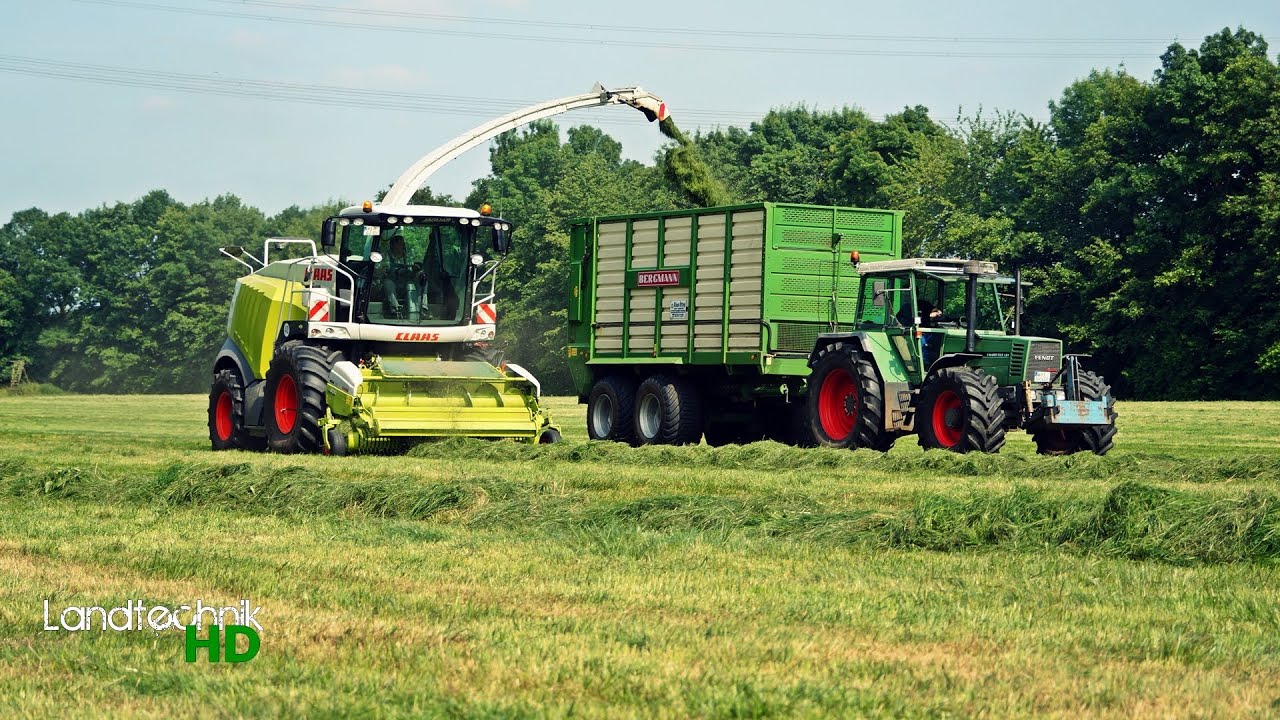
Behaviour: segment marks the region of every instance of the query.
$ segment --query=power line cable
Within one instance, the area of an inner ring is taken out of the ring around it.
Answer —
[[[171,90],[186,93],[302,103],[352,109],[374,109],[480,117],[500,116],[532,103],[505,99],[420,93],[352,87],[309,84],[190,74],[93,64],[86,64],[22,56],[0,55],[0,71],[31,76],[93,83],[102,85]],[[675,109],[673,115],[707,123],[750,123],[761,119],[768,113],[737,110]],[[619,117],[590,111],[574,116],[578,118],[591,117],[602,123],[620,123]],[[886,117],[863,113],[872,121],[882,121]],[[952,128],[949,122],[934,120],[941,126]]]
[[[548,37],[541,35],[522,35],[452,29],[432,28],[279,16],[175,6],[129,0],[70,0],[78,3],[237,19],[248,19],[287,24],[438,36],[480,38],[492,41],[502,40],[535,42],[562,45],[582,45],[733,53],[808,55],[951,58],[956,59],[1072,59],[1123,60],[1133,55],[1095,52],[999,52],[951,50],[903,50],[802,47],[782,47],[762,45],[719,45],[630,40],[619,38]]]

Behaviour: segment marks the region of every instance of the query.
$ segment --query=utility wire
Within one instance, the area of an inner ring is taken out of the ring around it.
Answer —
[[[760,54],[956,58],[1025,60],[1030,59],[1075,59],[1120,60],[1132,57],[1133,53],[1016,51],[1012,52],[997,52],[942,49],[924,50],[863,49],[839,47],[783,47],[763,45],[718,45],[630,40],[614,37],[607,38],[551,37],[539,34],[523,35],[453,29],[390,25],[352,21],[325,20],[184,7],[129,0],[70,0],[78,3],[237,19],[247,19],[288,24],[438,36],[480,38],[491,41],[506,40],[571,45],[660,49],[670,50]]]
[[[670,27],[577,23],[491,17],[474,17],[414,11],[318,5],[301,2],[283,2],[276,0],[207,0],[211,3],[236,6],[248,6],[295,11],[301,10],[340,14],[490,25],[508,25],[522,27],[542,27],[593,32],[616,32],[652,34],[784,39],[793,40],[911,42],[951,42],[960,43],[1090,45],[1144,45],[1167,44],[1172,38],[1073,38],[994,36],[981,37],[872,34],[846,34]]]
[[[105,85],[171,90],[186,93],[292,102],[352,109],[371,109],[481,117],[501,116],[533,102],[506,99],[406,92],[344,86],[319,85],[180,73],[93,64],[86,64],[13,55],[0,55],[0,72]],[[672,116],[708,123],[744,124],[760,120],[767,113],[738,110],[675,109]],[[588,111],[574,117],[590,117],[601,123],[621,123],[617,115]],[[884,116],[868,116],[872,121],[882,121]],[[935,120],[940,126],[952,127],[948,122]]]

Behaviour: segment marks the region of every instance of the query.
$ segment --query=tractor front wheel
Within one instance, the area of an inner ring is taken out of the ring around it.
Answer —
[[[823,350],[812,371],[808,385],[807,422],[812,438],[820,446],[840,448],[866,448],[886,452],[893,444],[892,436],[884,428],[884,400],[880,382],[870,362],[859,354],[853,346],[841,343],[832,343]]]
[[[994,377],[981,371],[966,367],[943,368],[923,387],[915,422],[920,445],[926,449],[944,449],[960,453],[974,452],[997,453],[1005,443],[1005,414],[997,391],[998,386]]]
[[[1098,455],[1104,455],[1114,447],[1114,439],[1117,433],[1115,425],[1114,399],[1111,395],[1111,390],[1102,377],[1090,371],[1085,371],[1080,374],[1078,382],[1082,400],[1096,401],[1105,397],[1109,400],[1107,410],[1112,422],[1108,425],[1079,428],[1053,427],[1044,427],[1033,431],[1032,438],[1036,445],[1037,453],[1047,455],[1067,455],[1083,451],[1093,452]]]
[[[212,450],[244,449],[249,450],[261,450],[265,448],[265,439],[248,434],[244,426],[244,387],[238,373],[231,369],[224,369],[215,374],[209,397],[208,423]]]
[[[321,451],[325,448],[320,424],[325,415],[325,388],[334,362],[341,358],[341,353],[327,353],[323,349],[292,341],[281,346],[275,353],[266,377],[266,390],[268,443],[272,451],[283,453],[312,453]]]

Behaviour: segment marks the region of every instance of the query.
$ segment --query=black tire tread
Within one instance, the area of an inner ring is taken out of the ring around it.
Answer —
[[[864,358],[855,345],[837,341],[828,344],[822,349],[810,375],[814,380],[809,385],[805,416],[812,441],[821,446],[852,449],[863,448],[884,452],[892,447],[894,439],[885,429],[885,406],[882,386],[871,362]],[[825,382],[831,371],[837,369],[847,369],[854,376],[858,387],[859,411],[852,433],[844,439],[830,438],[822,428],[819,411],[820,386]]]
[[[330,371],[334,363],[343,357],[342,351],[329,351],[324,348],[306,345],[298,341],[289,341],[280,346],[273,357],[267,376],[267,423],[270,449],[276,453],[313,453],[323,451],[325,446],[320,423],[324,417],[326,408],[325,391]],[[299,407],[294,431],[288,435],[281,434],[276,426],[273,409],[275,389],[279,379],[284,373],[293,373],[299,396]]]
[[[225,368],[215,373],[209,396],[208,422],[210,439],[213,450],[241,449],[248,450],[263,450],[266,446],[266,438],[250,435],[244,426],[244,415],[245,393],[243,382],[235,369]],[[232,432],[227,441],[223,442],[216,434],[216,411],[217,401],[223,389],[230,393],[232,400]]]
[[[997,453],[1004,446],[1006,439],[1006,414],[998,393],[998,385],[994,376],[973,368],[961,366],[940,369],[922,391],[916,423],[919,444],[926,449],[947,449],[960,453],[972,452]],[[933,404],[940,393],[949,388],[960,396],[965,417],[964,431],[959,442],[954,447],[946,448],[934,436],[932,429]]]
[[[628,443],[636,442],[634,423],[636,385],[632,378],[612,375],[597,380],[589,395],[587,407],[587,425],[589,438],[593,440],[609,440]],[[606,437],[597,437],[591,421],[593,408],[600,394],[608,395],[613,404],[615,415],[610,434]]]
[[[635,394],[638,399],[651,392],[658,398],[662,414],[657,436],[651,440],[640,436],[638,423],[635,424],[637,441],[641,443],[670,444],[674,445],[695,444],[701,439],[703,428],[701,402],[697,389],[686,378],[657,374],[644,380]]]

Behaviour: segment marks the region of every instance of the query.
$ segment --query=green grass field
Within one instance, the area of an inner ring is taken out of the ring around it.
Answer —
[[[774,445],[637,449],[585,442],[582,409],[564,398],[550,401],[567,442],[548,447],[468,441],[422,445],[404,457],[289,457],[208,451],[202,396],[0,396],[0,715],[11,716],[577,716],[597,717],[934,716],[1275,716],[1280,710],[1280,403],[1122,404],[1118,449],[1108,457],[1039,458],[1020,433],[995,457],[923,453],[907,438],[888,454],[797,449]],[[234,664],[185,663],[180,633],[43,632],[43,607],[81,605],[231,603],[245,597],[261,607],[262,647],[254,661]]]

